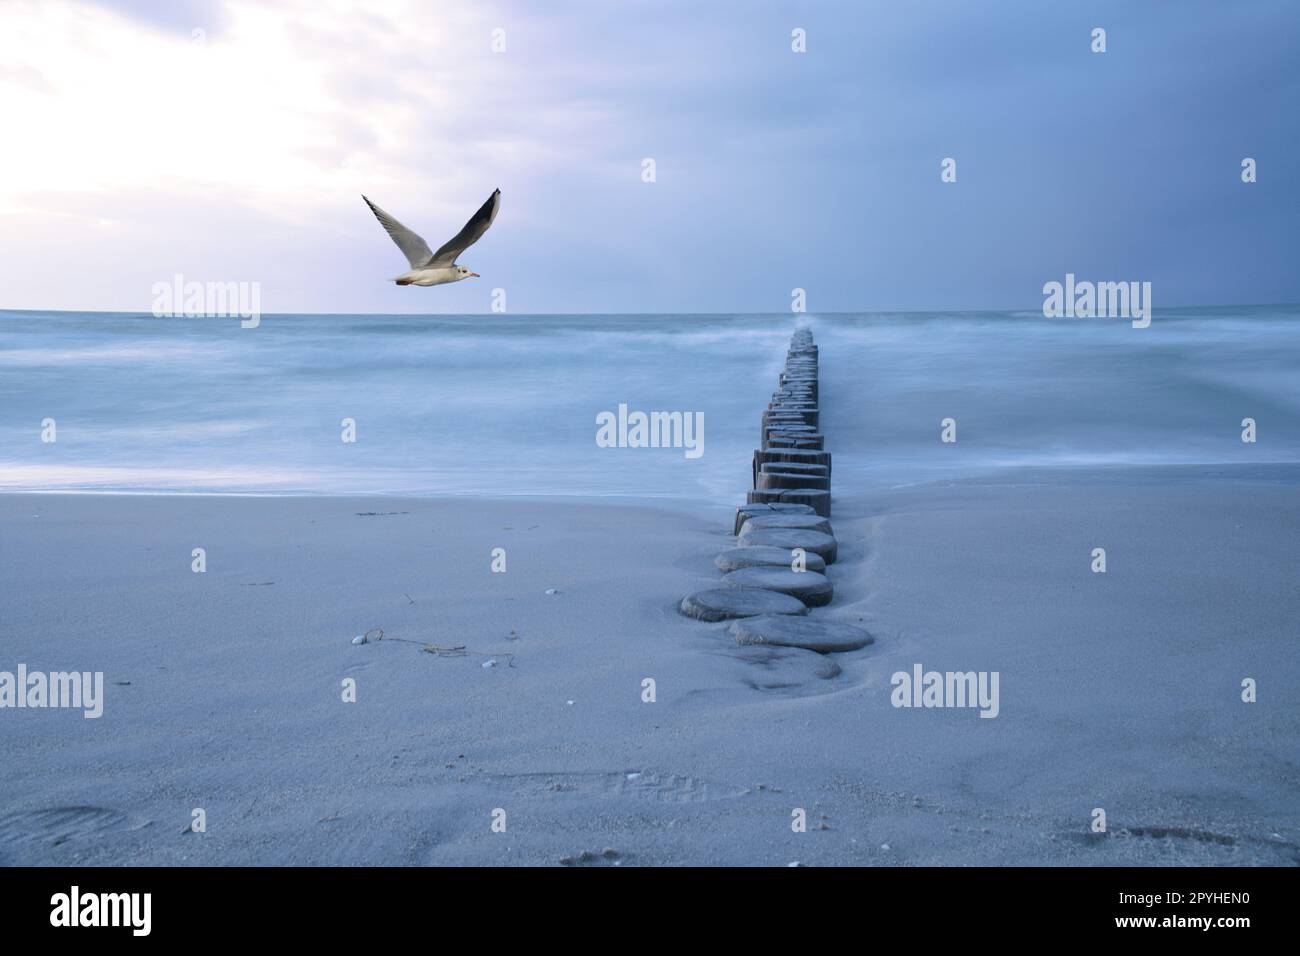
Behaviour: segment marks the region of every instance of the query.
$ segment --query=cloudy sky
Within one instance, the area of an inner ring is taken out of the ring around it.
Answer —
[[[0,307],[149,311],[152,284],[181,272],[189,280],[260,281],[263,312],[482,312],[502,287],[511,312],[787,312],[793,287],[807,288],[809,311],[1040,308],[1042,283],[1074,271],[1080,278],[1151,281],[1156,305],[1300,301],[1296,219],[1300,211],[1300,7],[1293,0],[1065,2],[699,2],[340,0],[193,0],[189,2],[6,0],[0,10]],[[461,260],[484,277],[428,290],[385,283],[407,266],[360,199],[362,192],[439,246],[499,186],[504,198],[495,227]],[[1258,183],[1240,182],[1242,157],[1258,160]],[[939,181],[943,158],[957,159],[957,183]],[[1108,52],[1092,54],[1090,32],[1105,27]],[[791,52],[792,29],[806,30],[807,53]],[[642,182],[642,159],[655,159],[657,182]],[[505,52],[492,50],[494,30],[504,31]]]

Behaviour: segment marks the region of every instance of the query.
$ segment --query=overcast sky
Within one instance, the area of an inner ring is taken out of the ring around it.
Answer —
[[[322,2],[318,0],[197,0],[168,3],[5,0],[0,14],[0,307],[149,311],[153,284],[181,272],[188,280],[260,281],[263,312],[483,312],[503,287],[510,312],[788,312],[792,288],[806,288],[809,311],[1041,308],[1043,283],[1073,271],[1080,279],[1152,281],[1154,305],[1300,301],[1296,232],[1300,204],[1300,5],[1293,0],[1065,2],[609,2]],[[494,228],[460,260],[483,277],[437,288],[398,288],[387,282],[407,265],[360,199],[362,192],[438,246],[499,186],[504,200]],[[1241,183],[1242,158],[1258,160],[1258,183]],[[1092,28],[1107,29],[1107,53],[1090,52]],[[944,157],[957,159],[957,183],[939,181]],[[806,30],[807,53],[791,52],[792,29]],[[655,159],[657,182],[642,182],[642,159]],[[491,49],[496,28],[504,31],[505,52]]]

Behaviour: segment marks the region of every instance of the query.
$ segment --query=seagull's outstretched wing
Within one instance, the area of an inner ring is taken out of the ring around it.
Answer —
[[[457,235],[442,246],[432,257],[429,265],[451,265],[462,252],[481,238],[494,221],[500,205],[500,190],[496,189],[485,203],[470,219]]]
[[[378,207],[363,195],[362,197],[393,240],[407,258],[412,268],[417,268],[427,265],[433,257],[425,240]]]

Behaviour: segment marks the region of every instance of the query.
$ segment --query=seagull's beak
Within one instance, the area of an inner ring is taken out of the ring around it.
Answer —
[[[467,275],[470,277],[482,277],[477,273],[471,272]]]

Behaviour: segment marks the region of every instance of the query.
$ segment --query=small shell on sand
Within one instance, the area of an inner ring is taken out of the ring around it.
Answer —
[[[359,645],[381,640],[383,639],[384,633],[382,627],[375,627],[362,634],[353,638],[351,642],[354,645]]]

